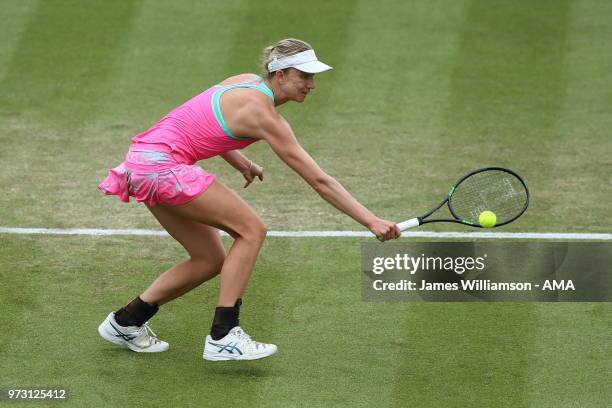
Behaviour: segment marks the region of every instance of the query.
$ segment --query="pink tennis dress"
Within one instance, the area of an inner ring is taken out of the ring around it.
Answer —
[[[214,181],[216,176],[203,170],[195,162],[233,150],[242,149],[258,139],[235,136],[227,126],[221,112],[219,101],[222,94],[228,90],[238,88],[250,88],[263,92],[274,101],[274,96],[260,76],[252,81],[230,85],[215,85],[170,112],[148,130],[132,138],[132,143],[123,163],[109,171],[108,177],[97,187],[105,194],[118,196],[123,202],[128,202],[130,196],[151,206],[158,204],[179,205],[189,202],[205,191]]]

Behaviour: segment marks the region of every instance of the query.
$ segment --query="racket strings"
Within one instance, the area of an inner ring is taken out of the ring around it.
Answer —
[[[499,170],[489,170],[476,173],[463,180],[456,188],[450,199],[450,205],[457,217],[477,224],[479,215],[484,211],[493,211],[496,215],[498,224],[512,219],[520,214],[524,209],[527,202],[527,191],[520,179],[510,173]]]

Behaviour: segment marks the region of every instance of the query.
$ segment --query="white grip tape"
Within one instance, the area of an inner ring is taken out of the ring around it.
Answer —
[[[418,218],[414,218],[412,219],[398,223],[397,226],[399,227],[400,231],[404,231],[418,226],[420,225]]]

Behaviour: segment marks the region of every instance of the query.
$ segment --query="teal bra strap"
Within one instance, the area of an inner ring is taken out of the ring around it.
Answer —
[[[219,89],[214,93],[211,101],[214,114],[217,121],[228,136],[236,140],[253,140],[253,138],[247,137],[240,137],[236,136],[231,132],[226,123],[221,112],[219,100],[222,94],[227,90],[239,88],[248,88],[257,90],[267,95],[272,101],[274,104],[274,96],[272,91],[263,81],[261,77],[257,76],[257,80],[261,81],[260,84],[253,84],[251,80],[247,83],[241,83],[227,86],[217,85]]]

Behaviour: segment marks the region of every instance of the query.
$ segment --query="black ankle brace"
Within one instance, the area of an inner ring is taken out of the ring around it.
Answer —
[[[159,308],[157,304],[151,305],[141,300],[139,296],[128,304],[115,312],[115,319],[118,324],[125,327],[128,326],[140,326],[142,325],[155,315]]]
[[[214,340],[218,340],[226,336],[232,328],[239,326],[239,310],[243,300],[239,298],[233,307],[216,307],[210,334]]]

